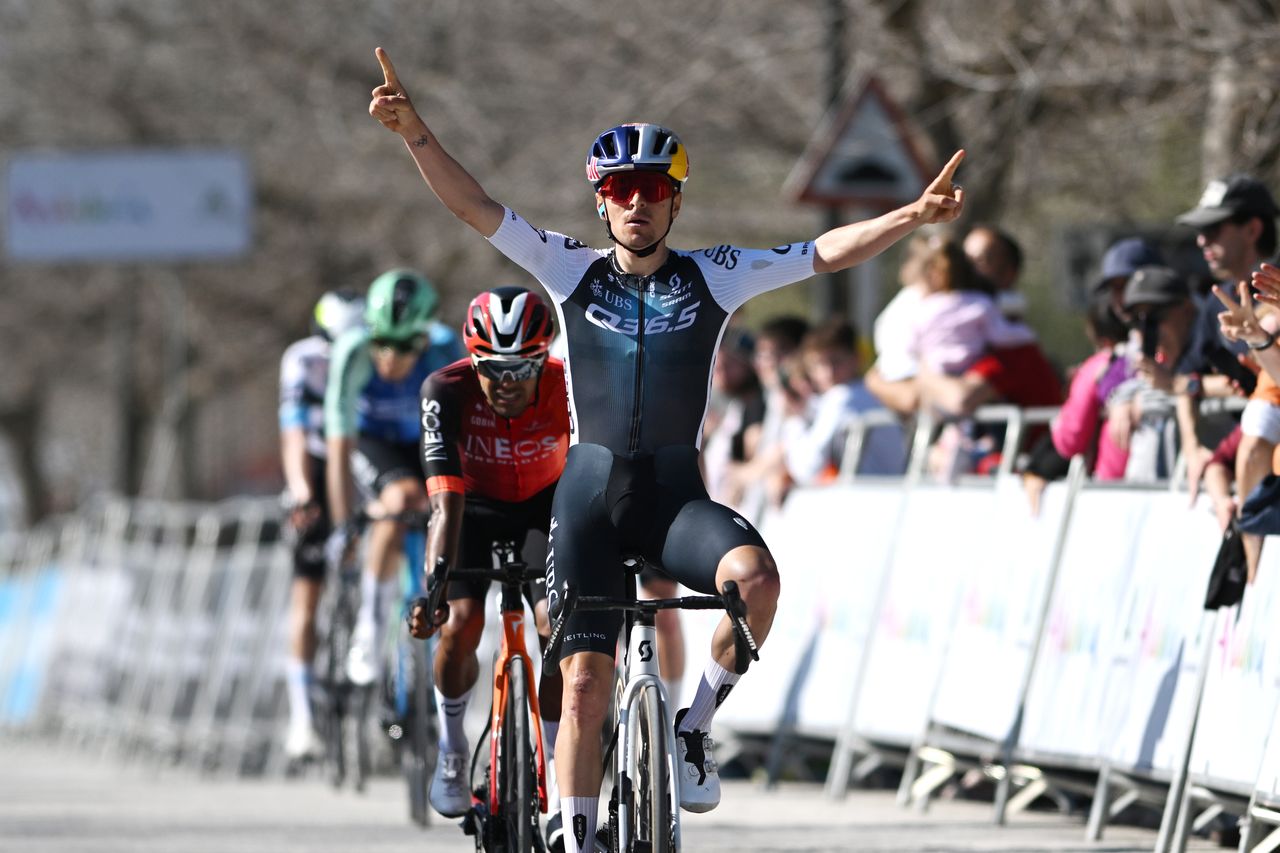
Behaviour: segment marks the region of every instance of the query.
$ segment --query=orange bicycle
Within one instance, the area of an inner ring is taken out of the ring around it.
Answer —
[[[449,579],[481,579],[499,582],[503,637],[495,658],[493,674],[493,700],[487,731],[488,763],[483,763],[485,738],[479,740],[471,766],[472,807],[461,823],[466,834],[474,837],[477,851],[508,851],[522,853],[545,850],[539,827],[539,814],[547,812],[546,768],[533,662],[526,648],[524,632],[525,607],[521,592],[526,584],[543,579],[544,569],[528,567],[519,557],[514,542],[499,540],[492,545],[493,567],[446,569],[441,561],[428,579],[426,613],[447,614],[449,608],[443,598],[445,585]]]

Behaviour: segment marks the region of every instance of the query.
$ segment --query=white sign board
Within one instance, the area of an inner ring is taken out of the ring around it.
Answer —
[[[12,260],[27,261],[169,260],[228,257],[244,254],[250,247],[252,204],[248,163],[237,153],[228,151],[147,150],[77,154],[56,153],[17,155],[10,159],[6,184],[6,252]]]
[[[832,206],[855,204],[875,208],[893,208],[917,198],[933,174],[913,140],[916,136],[902,110],[894,103],[880,83],[868,77],[862,84],[853,87],[844,102],[825,118],[787,181],[787,191],[799,201]]]

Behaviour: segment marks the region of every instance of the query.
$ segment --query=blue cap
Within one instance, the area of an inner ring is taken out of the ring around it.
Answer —
[[[1105,280],[1117,277],[1129,278],[1139,267],[1150,266],[1161,266],[1164,262],[1160,250],[1142,238],[1125,238],[1111,245],[1104,255],[1102,262],[1101,279]]]

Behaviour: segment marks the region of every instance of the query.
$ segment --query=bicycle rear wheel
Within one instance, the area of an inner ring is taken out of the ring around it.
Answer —
[[[505,850],[515,853],[530,853],[534,848],[534,840],[537,836],[537,810],[535,806],[537,795],[531,746],[527,680],[523,659],[516,658],[509,661],[507,673],[508,688],[499,742],[498,768],[500,817],[505,833]]]
[[[656,686],[648,686],[641,689],[631,708],[630,720],[635,732],[629,739],[627,765],[632,784],[624,786],[627,802],[620,806],[627,809],[631,837],[627,846],[627,853],[673,853],[677,848],[675,817],[672,804],[671,786],[673,782],[668,764],[671,736]]]

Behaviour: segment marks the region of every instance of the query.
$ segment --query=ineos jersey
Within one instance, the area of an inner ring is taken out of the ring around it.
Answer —
[[[534,275],[552,296],[567,345],[566,373],[573,428],[571,441],[603,445],[618,454],[650,453],[666,445],[700,445],[715,355],[730,315],[751,297],[812,276],[815,253],[811,241],[758,250],[725,245],[689,252],[671,249],[665,264],[651,276],[633,276],[617,270],[611,250],[592,249],[564,235],[535,228],[508,209],[499,228],[489,239],[500,251]]]
[[[431,374],[422,385],[420,410],[422,462],[429,493],[456,491],[511,503],[524,502],[557,482],[565,463],[568,446],[569,418],[563,362],[549,358],[542,371],[534,401],[519,417],[510,419],[497,415],[487,403],[470,359],[462,359]]]

